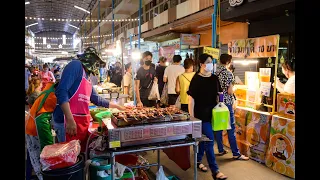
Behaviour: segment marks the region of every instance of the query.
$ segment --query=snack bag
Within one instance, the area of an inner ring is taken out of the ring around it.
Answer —
[[[43,171],[56,169],[61,168],[63,168],[74,165],[77,161],[77,158],[80,153],[80,144],[79,140],[72,140],[72,141],[54,144],[45,146],[42,151],[40,155],[40,161],[42,165],[42,169]]]

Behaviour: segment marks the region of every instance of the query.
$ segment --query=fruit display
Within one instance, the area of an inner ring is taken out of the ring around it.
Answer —
[[[112,119],[113,121],[118,127],[131,125],[136,124],[143,124],[161,122],[166,121],[170,121],[187,120],[190,118],[189,114],[175,107],[159,108],[149,108],[143,107],[145,108],[132,108],[117,113],[113,113],[113,117]]]
[[[251,112],[251,119],[247,119],[247,124],[246,139],[250,146],[248,154],[250,158],[262,163],[265,163],[265,155],[267,151],[269,143],[270,128],[271,124],[272,117],[269,113],[254,111]]]
[[[270,168],[279,173],[287,176],[291,178],[295,178],[295,120],[287,118],[282,117],[275,115],[272,119],[270,134],[270,140],[268,150],[266,156],[266,165]]]
[[[279,93],[277,96],[277,111],[279,116],[286,117],[291,119],[295,119],[295,95],[291,94],[283,93]]]

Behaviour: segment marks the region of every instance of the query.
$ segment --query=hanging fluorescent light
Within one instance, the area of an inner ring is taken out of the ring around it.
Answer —
[[[25,5],[30,4],[30,2],[25,2]]]
[[[43,44],[46,44],[46,37],[43,37]]]
[[[236,63],[244,65],[254,64],[258,63],[258,60],[233,60],[233,63]]]
[[[25,26],[27,28],[38,24],[39,23],[35,23]]]
[[[87,11],[86,9],[79,7],[75,5],[74,7],[83,11],[89,14],[90,14],[90,11]]]
[[[66,35],[62,35],[62,39],[64,46],[66,43]]]
[[[79,28],[73,25],[69,24],[68,25],[77,29],[79,29]]]

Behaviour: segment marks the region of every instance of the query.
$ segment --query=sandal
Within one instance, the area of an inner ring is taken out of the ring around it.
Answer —
[[[245,161],[249,160],[249,157],[242,155],[237,156],[235,157],[234,155],[233,159],[236,160],[245,160]]]
[[[201,163],[197,163],[197,167],[203,172],[207,172],[208,170],[206,166]]]
[[[223,152],[219,152],[218,155],[221,156],[222,156],[228,153],[228,151],[227,150],[223,150]]]
[[[224,175],[224,174],[219,171],[218,171],[212,175],[214,180],[224,180],[228,178],[228,177]]]

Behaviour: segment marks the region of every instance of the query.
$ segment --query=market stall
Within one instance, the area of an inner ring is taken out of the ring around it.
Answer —
[[[234,40],[228,44],[228,51],[233,57],[233,63],[245,66],[249,64],[257,64],[252,68],[253,70],[244,72],[244,85],[235,85],[235,94],[237,101],[237,106],[235,110],[235,116],[236,134],[238,147],[241,153],[247,155],[252,159],[265,164],[277,172],[290,177],[294,177],[294,126],[295,128],[294,118],[295,104],[294,95],[282,94],[277,94],[276,89],[271,87],[273,82],[275,87],[277,82],[272,80],[277,78],[278,66],[278,60],[279,35],[270,36],[238,40]],[[228,134],[224,132],[223,140],[225,146],[230,147],[228,140]],[[267,59],[267,63],[263,65],[264,59]],[[275,151],[281,151],[279,154]],[[287,155],[282,155],[283,152]]]

